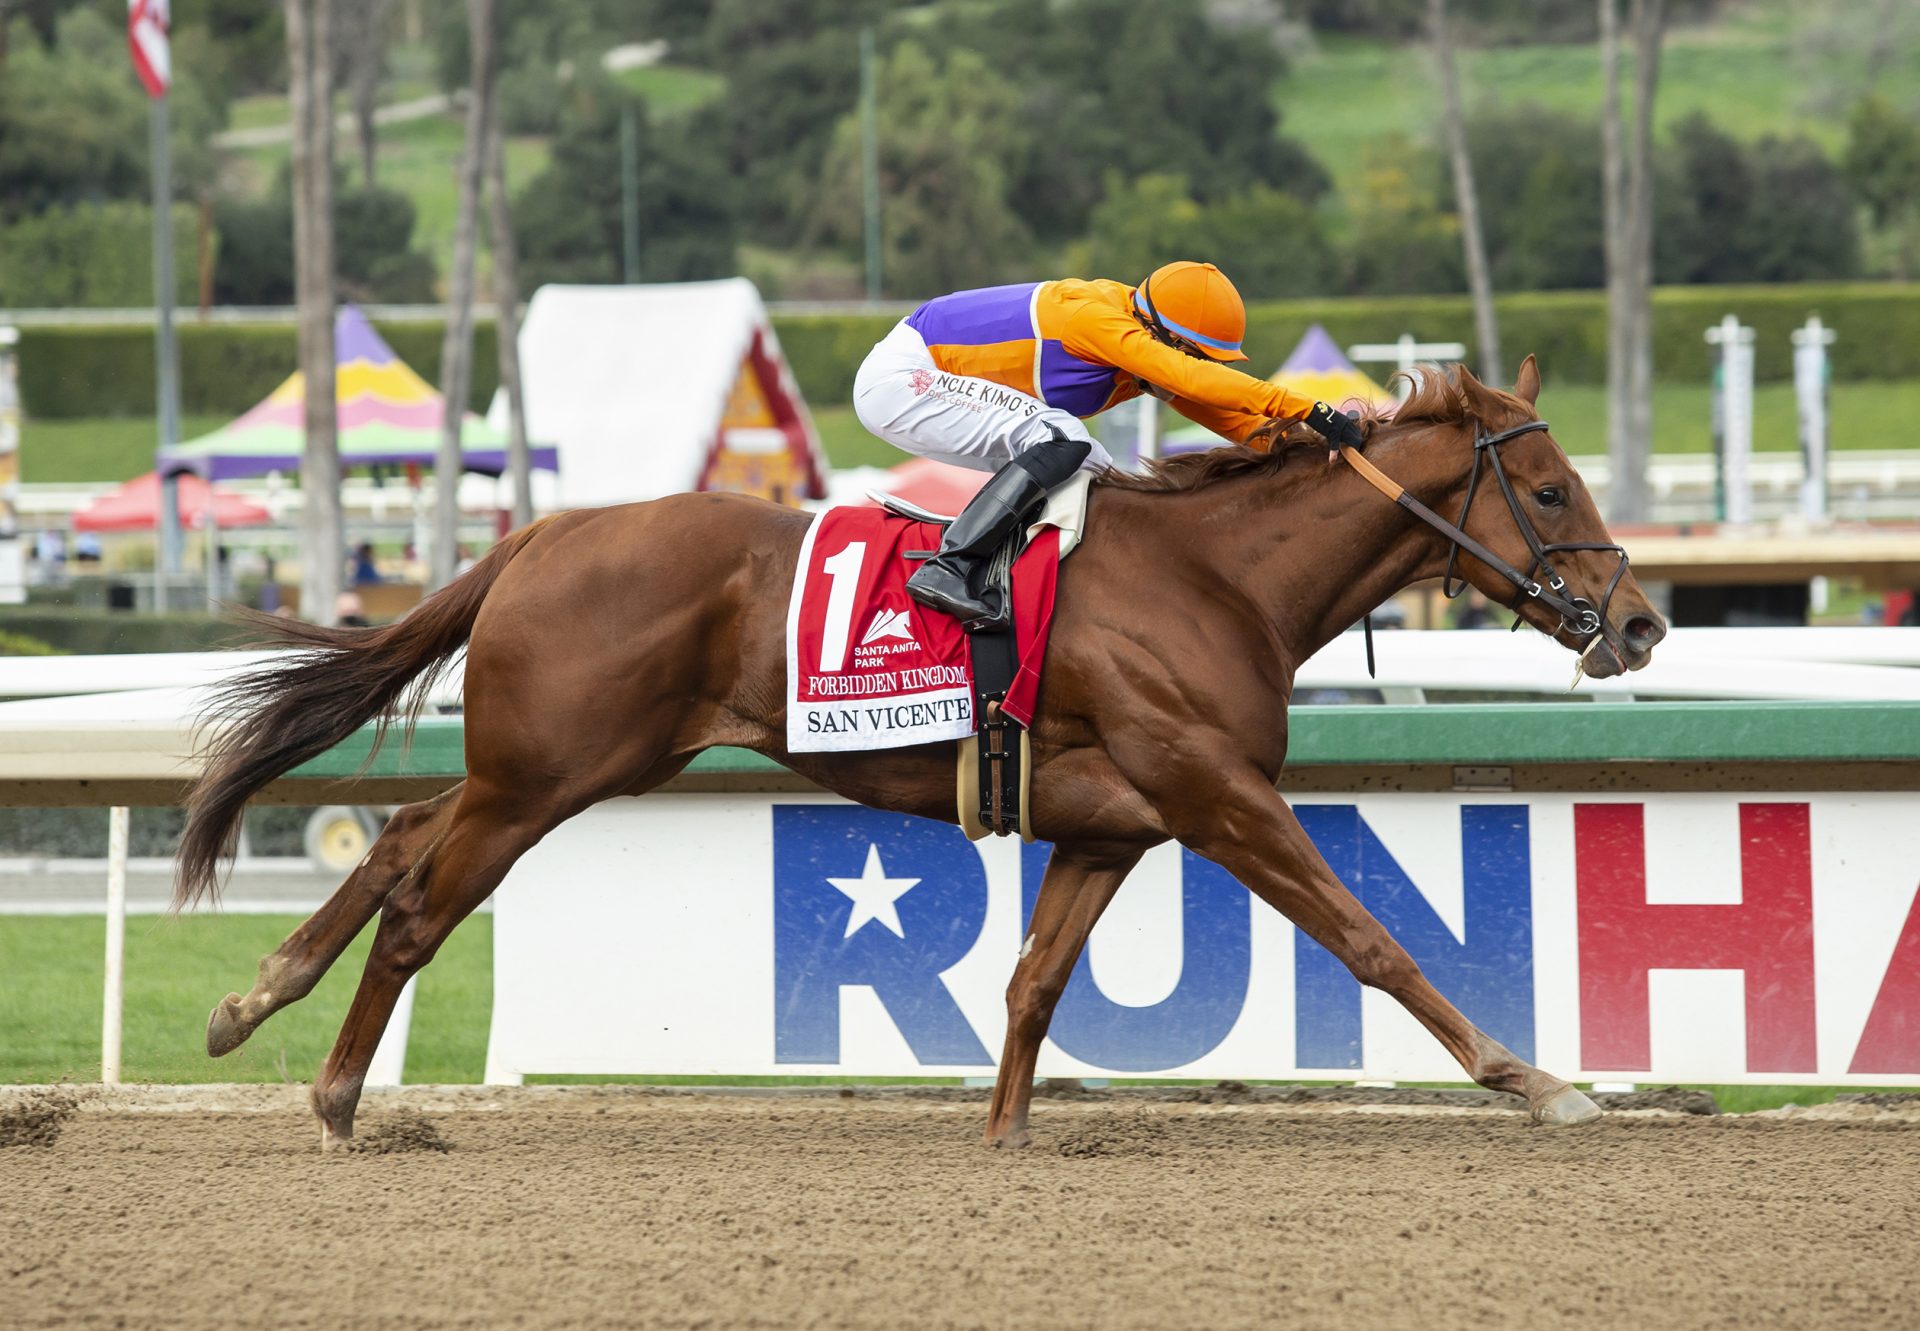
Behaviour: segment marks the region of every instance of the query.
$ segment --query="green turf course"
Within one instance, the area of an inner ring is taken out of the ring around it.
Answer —
[[[217,1062],[206,1057],[203,1040],[207,1014],[228,991],[246,991],[259,961],[302,921],[299,916],[188,916],[177,919],[140,915],[127,920],[122,1080],[151,1083],[308,1081],[338,1033],[373,934],[366,931],[308,998],[279,1014],[242,1049]],[[104,963],[104,918],[0,915],[0,1082],[98,1081]],[[409,1082],[477,1082],[483,1073],[491,998],[491,916],[471,918],[454,934],[419,981],[407,1072]]]

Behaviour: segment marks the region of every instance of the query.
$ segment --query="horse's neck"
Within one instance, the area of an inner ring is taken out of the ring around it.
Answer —
[[[1236,584],[1270,621],[1280,640],[1292,648],[1294,668],[1405,586],[1438,574],[1444,547],[1432,532],[1343,462],[1308,463],[1328,470],[1282,487],[1271,478],[1252,477],[1223,484],[1219,502],[1240,510],[1221,526],[1234,535],[1214,552],[1224,577]],[[1423,455],[1411,443],[1392,439],[1368,457],[1430,506],[1444,506],[1452,496],[1433,449]]]

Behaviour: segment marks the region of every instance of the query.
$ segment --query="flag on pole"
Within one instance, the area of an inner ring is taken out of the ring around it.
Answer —
[[[156,99],[166,96],[171,82],[169,36],[169,0],[129,0],[129,45],[135,69],[149,96]]]

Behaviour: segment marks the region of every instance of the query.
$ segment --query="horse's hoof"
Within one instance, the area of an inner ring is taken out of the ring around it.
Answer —
[[[988,1136],[987,1143],[990,1147],[996,1149],[1016,1150],[1029,1147],[1031,1142],[1030,1134],[1025,1127],[1010,1130],[998,1136]]]
[[[1554,1127],[1578,1126],[1600,1118],[1603,1112],[1588,1096],[1569,1084],[1532,1108],[1531,1116],[1534,1123]]]
[[[231,992],[210,1013],[206,1036],[206,1047],[210,1057],[219,1058],[243,1044],[252,1033],[253,1026],[244,1022],[240,1016],[241,996]]]
[[[323,1153],[334,1153],[349,1150],[353,1139],[351,1130],[340,1134],[324,1122],[321,1125],[321,1148]]]

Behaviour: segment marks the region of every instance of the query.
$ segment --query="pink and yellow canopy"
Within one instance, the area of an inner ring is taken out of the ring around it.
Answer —
[[[443,397],[393,352],[356,306],[344,305],[335,320],[336,389],[341,468],[412,463],[429,466],[434,460],[443,416]],[[263,401],[215,433],[159,452],[161,473],[191,472],[215,480],[298,470],[305,443],[305,381],[297,370]],[[462,450],[466,470],[495,474],[505,471],[505,439],[472,412],[463,413]],[[534,466],[555,470],[555,449],[532,448]]]

